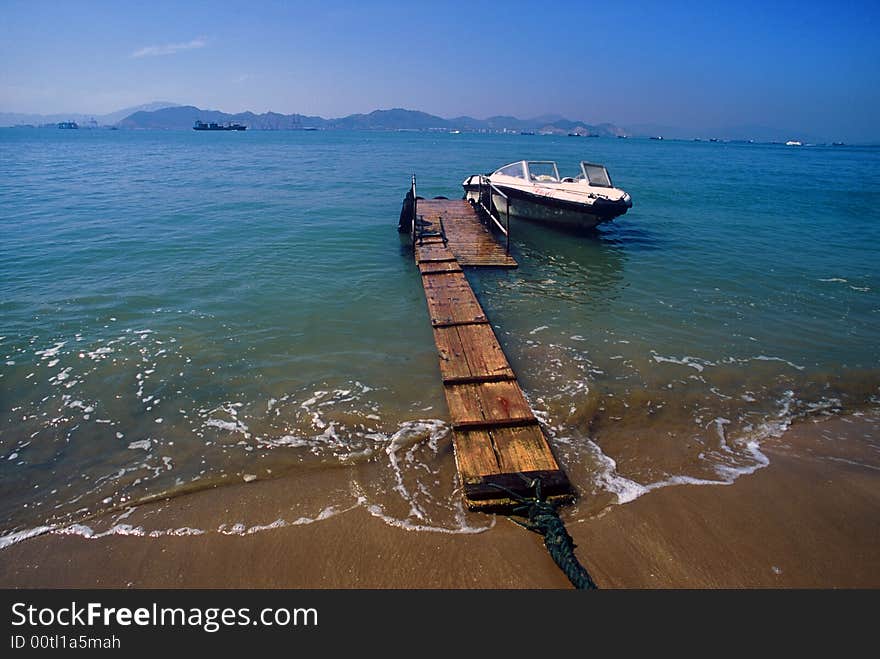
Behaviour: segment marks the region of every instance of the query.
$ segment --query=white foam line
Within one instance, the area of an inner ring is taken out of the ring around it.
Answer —
[[[662,356],[652,351],[651,354],[654,360],[659,363],[670,363],[680,365],[687,366],[701,372],[704,370],[705,366],[713,366],[714,364],[704,360],[697,360],[697,358],[687,356],[680,358]]]
[[[727,480],[720,484],[732,484],[739,476],[751,474],[769,465],[769,458],[761,452],[757,441],[752,440],[747,442],[745,447],[755,461],[754,464],[738,467],[732,467],[724,465],[720,465],[716,467],[716,472],[723,477],[727,476]]]
[[[246,439],[250,438],[249,427],[241,421],[237,419],[233,422],[210,418],[204,422],[204,425],[210,427],[214,427],[234,433],[237,432],[243,435]],[[158,423],[161,420],[157,420]]]
[[[595,480],[606,490],[616,495],[619,504],[628,503],[647,493],[648,488],[634,481],[621,476],[616,473],[616,463],[611,457],[606,455],[596,443],[591,440],[587,440],[587,444],[594,452],[603,469]]]
[[[391,438],[386,450],[392,470],[395,476],[396,484],[393,489],[399,493],[403,499],[410,504],[410,515],[422,520],[426,517],[425,513],[417,504],[415,498],[409,493],[404,482],[402,471],[399,464],[397,453],[400,449],[405,448],[416,442],[423,432],[428,431],[429,438],[438,432],[445,431],[445,424],[438,420],[404,422],[402,426]]]
[[[48,526],[41,526],[33,528],[10,533],[0,536],[0,549],[4,549],[23,540],[41,535],[52,531],[54,527]]]
[[[495,523],[495,518],[493,517],[489,525],[485,527],[475,527],[465,526],[453,529],[422,524],[414,524],[406,520],[401,520],[387,515],[379,505],[374,504],[372,505],[366,505],[366,510],[373,516],[381,520],[390,526],[408,531],[429,532],[447,534],[475,534],[482,533],[494,527]]]
[[[739,476],[751,474],[769,465],[769,458],[761,452],[757,440],[749,440],[744,447],[754,462],[750,465],[735,467],[720,464],[714,468],[722,480],[704,479],[681,475],[674,475],[662,480],[647,484],[642,484],[622,476],[616,473],[616,462],[604,453],[591,439],[586,442],[591,447],[604,470],[596,477],[596,482],[609,492],[617,495],[617,503],[621,505],[635,500],[650,491],[674,485],[732,485]]]
[[[306,517],[301,517],[293,521],[288,521],[282,518],[279,518],[268,524],[260,524],[249,526],[241,522],[235,523],[230,527],[226,524],[222,524],[218,527],[216,532],[225,535],[235,535],[242,536],[249,535],[263,531],[282,528],[292,526],[304,525],[322,521],[357,508],[361,504],[356,504],[347,508],[340,509],[335,506],[329,506],[325,508],[314,518]]]
[[[844,458],[832,456],[827,456],[822,459],[838,462],[844,463],[852,465],[877,471],[880,471],[880,467],[872,465],[857,461]]]
[[[805,370],[805,366],[800,366],[782,358],[770,356],[763,355],[759,355],[751,358],[752,359],[762,361],[776,361],[784,363],[796,369],[801,371]]]

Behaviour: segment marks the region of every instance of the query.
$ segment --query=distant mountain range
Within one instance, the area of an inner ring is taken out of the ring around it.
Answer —
[[[549,114],[527,119],[501,115],[484,119],[462,116],[449,119],[419,111],[396,108],[329,119],[318,116],[269,112],[258,114],[250,112],[230,113],[159,101],[102,115],[93,115],[72,113],[48,115],[0,113],[0,126],[30,125],[35,126],[52,125],[64,121],[76,121],[81,128],[112,127],[137,130],[188,130],[196,121],[245,124],[250,130],[293,130],[314,129],[446,131],[534,133],[538,134],[648,137],[661,136],[672,139],[715,138],[726,140],[785,141],[793,139],[814,143],[823,141],[818,137],[761,126],[730,126],[711,134],[707,131],[654,124],[646,124],[621,127],[610,123],[592,124],[568,119],[556,114]]]
[[[63,121],[74,121],[83,126],[112,126],[130,115],[139,111],[153,111],[176,106],[177,104],[169,102],[158,101],[150,103],[123,109],[110,113],[102,115],[75,113],[55,114],[49,115],[0,112],[0,127],[23,125],[41,126],[48,124],[56,124]]]
[[[453,130],[499,132],[521,132],[525,131],[561,134],[573,133],[612,136],[626,133],[622,129],[611,124],[590,125],[583,122],[573,121],[553,115],[524,120],[507,116],[498,116],[482,119],[465,116],[447,119],[419,111],[403,109],[376,110],[368,114],[354,114],[339,118],[327,119],[322,117],[297,114],[286,115],[272,112],[257,114],[250,112],[231,114],[213,110],[206,110],[193,106],[176,106],[150,110],[142,110],[133,113],[118,122],[117,127],[127,129],[161,129],[170,130],[191,128],[196,120],[221,123],[241,123],[254,130],[293,130],[311,128],[315,129],[448,131]]]

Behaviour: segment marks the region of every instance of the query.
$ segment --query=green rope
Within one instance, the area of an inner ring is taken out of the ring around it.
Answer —
[[[539,479],[531,480],[529,487],[535,490],[535,497],[524,497],[500,485],[492,484],[503,491],[520,504],[512,510],[513,514],[526,519],[522,521],[512,518],[511,520],[527,529],[543,536],[545,545],[552,558],[576,589],[598,589],[587,571],[578,560],[574,552],[576,546],[572,538],[568,533],[557,511],[557,506],[541,498],[541,484]]]

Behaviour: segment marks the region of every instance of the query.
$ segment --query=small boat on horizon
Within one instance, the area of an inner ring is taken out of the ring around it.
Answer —
[[[795,140],[790,140],[785,143],[786,146],[802,146],[802,142]]]
[[[629,194],[613,186],[607,170],[603,165],[581,161],[578,176],[561,178],[555,161],[530,161],[522,160],[504,166],[489,175],[474,174],[463,181],[465,198],[476,203],[480,203],[480,195],[491,191],[492,203],[502,214],[509,208],[510,216],[539,223],[556,225],[570,228],[589,229],[626,213],[633,204]]]

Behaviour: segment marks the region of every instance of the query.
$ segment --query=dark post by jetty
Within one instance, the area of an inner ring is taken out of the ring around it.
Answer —
[[[414,176],[400,219],[400,231],[410,233],[416,262],[422,280],[439,360],[440,370],[452,425],[455,458],[466,504],[472,510],[509,511],[521,504],[520,498],[535,497],[535,484],[539,482],[542,499],[560,504],[573,499],[573,490],[565,473],[561,470],[502,350],[490,324],[463,271],[463,267],[517,267],[516,261],[490,231],[491,219],[509,237],[509,222],[506,229],[494,218],[483,218],[477,208],[466,200],[420,199],[416,193],[416,181]]]

